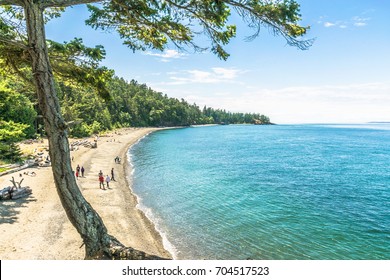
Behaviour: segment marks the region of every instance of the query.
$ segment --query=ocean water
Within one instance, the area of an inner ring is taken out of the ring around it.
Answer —
[[[139,199],[139,206],[154,223],[163,236],[165,246],[178,259],[317,259],[390,259],[390,124],[368,124],[364,125],[287,125],[267,126],[237,125],[189,128],[160,131],[147,136],[129,151],[131,163],[134,167],[132,187]]]

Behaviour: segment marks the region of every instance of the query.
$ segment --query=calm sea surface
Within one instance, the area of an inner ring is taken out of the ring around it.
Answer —
[[[155,224],[164,237],[165,246],[179,259],[390,259],[390,124],[369,124],[365,125],[296,125],[254,126],[250,125],[202,127],[160,131],[147,136],[129,151],[131,163],[134,167],[133,178],[133,190],[139,198],[140,207]]]

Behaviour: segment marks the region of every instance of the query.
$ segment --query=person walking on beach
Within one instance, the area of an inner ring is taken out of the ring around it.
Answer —
[[[112,181],[116,181],[114,175],[114,168],[112,168],[111,171],[111,179]]]
[[[106,190],[105,189],[104,182],[104,178],[102,174],[101,176],[99,173],[99,185],[100,189]]]
[[[81,168],[81,176],[84,177],[84,174],[85,170],[83,166]]]
[[[109,175],[107,175],[105,180],[107,185],[107,189],[109,189],[109,184],[111,180]]]
[[[77,165],[76,170],[76,178],[77,180],[80,174],[80,167],[81,166]]]

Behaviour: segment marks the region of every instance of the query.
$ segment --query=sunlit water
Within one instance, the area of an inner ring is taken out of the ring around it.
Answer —
[[[164,237],[165,246],[179,259],[390,259],[390,124],[370,124],[366,125],[331,125],[223,126],[190,128],[160,131],[148,136],[130,150],[130,159],[135,168],[133,189],[139,198],[141,208],[155,224]]]

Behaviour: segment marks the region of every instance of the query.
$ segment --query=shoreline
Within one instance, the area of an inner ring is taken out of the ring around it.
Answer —
[[[123,163],[124,176],[127,186],[131,193],[135,201],[135,208],[139,213],[144,222],[148,227],[155,240],[157,240],[160,246],[163,246],[160,249],[166,252],[165,256],[170,258],[175,259],[174,252],[170,251],[165,245],[163,233],[157,228],[157,224],[154,222],[152,218],[148,217],[147,213],[140,208],[140,199],[133,189],[133,183],[132,178],[134,169],[132,164],[131,164],[129,156],[129,152],[132,147],[136,145],[150,134],[160,130],[177,129],[169,127],[171,128],[156,128],[146,133],[142,136],[138,138],[135,142],[130,144],[125,148],[121,158],[125,160]]]
[[[151,229],[151,231],[154,236],[154,238],[161,242],[163,249],[169,253],[169,258],[176,259],[174,248],[166,236],[164,232],[161,231],[158,227],[158,223],[149,215],[147,210],[150,210],[144,208],[140,201],[143,200],[133,191],[133,182],[132,180],[134,171],[134,167],[131,162],[129,155],[129,151],[136,145],[145,138],[152,133],[159,130],[176,129],[175,127],[171,128],[161,128],[151,131],[140,137],[137,141],[130,145],[125,150],[125,155],[122,156],[122,158],[125,159],[125,164],[123,164],[125,177],[126,182],[131,193],[134,198],[136,203],[135,208],[139,211],[141,216],[144,221]]]
[[[75,169],[78,164],[83,165],[85,169],[85,177],[76,180],[85,198],[100,215],[109,233],[114,236],[125,245],[156,255],[166,258],[172,258],[171,253],[163,246],[163,238],[154,224],[137,205],[139,204],[136,194],[132,192],[131,167],[128,160],[128,151],[131,147],[149,134],[162,128],[126,128],[113,131],[99,138],[97,150],[81,147],[77,150],[70,153],[74,160],[71,165]],[[9,185],[9,180],[14,176],[16,180],[24,179],[22,186],[30,186],[33,192],[30,196],[18,200],[0,201],[0,235],[2,239],[0,246],[0,259],[19,260],[82,260],[85,256],[81,238],[66,216],[54,186],[54,181],[50,167],[39,168],[35,167],[24,171],[34,171],[37,175],[33,177],[18,172],[0,177],[0,188]],[[110,183],[110,188],[104,191],[99,189],[97,177],[100,169],[105,175],[110,174],[110,168],[114,168],[116,180]],[[35,149],[39,146],[45,146],[45,144],[26,144],[24,148]],[[122,164],[115,164],[114,159],[117,155],[122,158]]]

